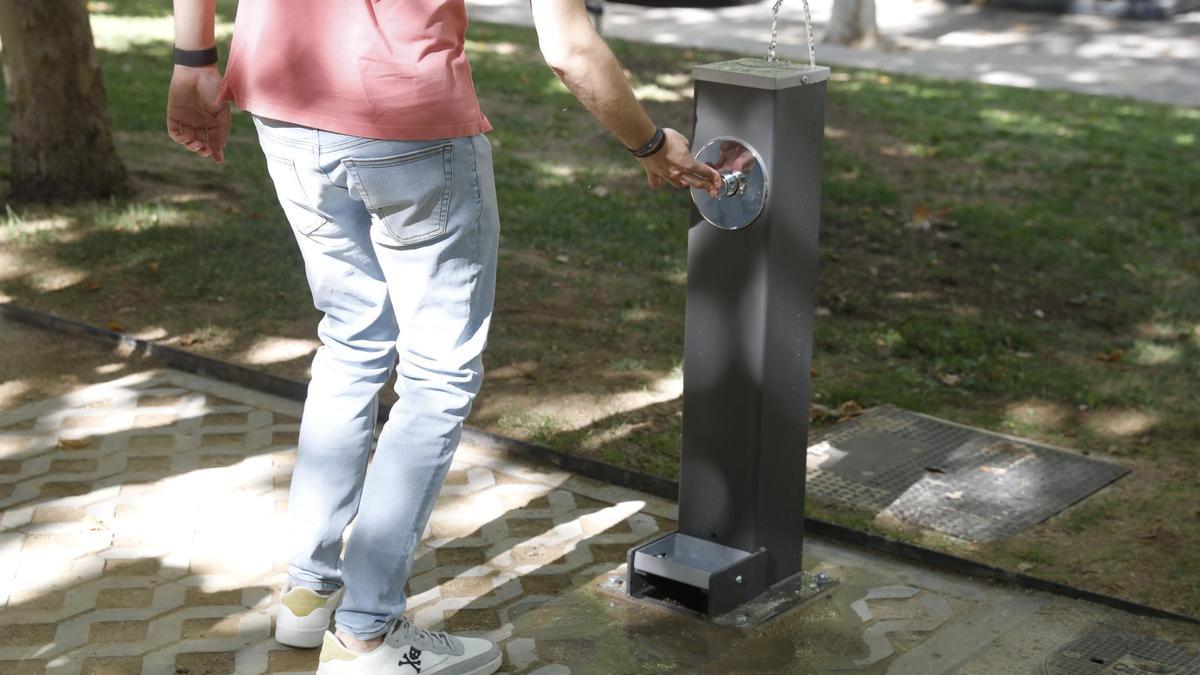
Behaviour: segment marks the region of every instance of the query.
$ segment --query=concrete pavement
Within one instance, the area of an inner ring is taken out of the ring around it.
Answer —
[[[0,407],[0,673],[309,673],[316,667],[317,651],[288,649],[271,639],[271,614],[284,573],[286,553],[281,540],[301,405],[205,377],[153,367],[73,338],[10,326],[0,332],[0,345],[23,340],[21,364],[1,361],[0,381],[22,383]],[[964,578],[815,538],[807,539],[805,567],[833,581],[786,614],[756,627],[720,627],[659,607],[629,600],[621,586],[627,549],[675,528],[676,505],[656,497],[467,445],[460,449],[420,546],[409,583],[409,611],[420,626],[488,636],[503,645],[506,672],[544,675],[666,673],[863,673],[903,675],[993,675],[1134,672],[1200,673],[1200,626],[1145,618],[1089,603]],[[79,353],[90,378],[65,380],[63,353]],[[1142,663],[1159,670],[1112,670]]]

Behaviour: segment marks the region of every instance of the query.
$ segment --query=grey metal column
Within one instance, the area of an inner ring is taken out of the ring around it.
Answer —
[[[716,200],[698,193],[689,236],[679,531],[630,552],[629,587],[631,594],[675,601],[710,616],[725,613],[801,570],[813,315],[819,221],[821,158],[828,69],[748,58],[695,67],[696,143],[700,159],[711,161],[727,176],[729,192]]]

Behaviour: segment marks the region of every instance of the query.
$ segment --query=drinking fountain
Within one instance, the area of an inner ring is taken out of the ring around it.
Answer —
[[[627,590],[632,596],[683,607],[712,618],[721,615],[801,576],[806,458],[821,178],[821,161],[828,68],[776,60],[744,58],[695,67],[695,157],[720,171],[723,187],[715,198],[702,190],[691,190],[694,203],[688,240],[682,435],[678,530],[628,552]]]

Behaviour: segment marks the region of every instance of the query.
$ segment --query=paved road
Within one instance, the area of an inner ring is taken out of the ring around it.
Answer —
[[[1025,87],[1076,91],[1200,107],[1200,12],[1182,15],[1169,22],[1139,22],[1092,16],[1043,14],[979,9],[971,6],[952,7],[930,0],[886,0],[879,3],[879,26],[896,44],[887,50],[863,50],[817,44],[817,61],[827,65],[844,65]],[[770,34],[770,0],[745,6],[713,10],[690,8],[661,9],[609,3],[603,23],[606,35],[637,41],[765,54]],[[801,1],[785,0],[781,11],[779,52],[785,59],[808,60]],[[531,24],[529,0],[467,0],[473,19],[521,25]],[[832,0],[812,0],[812,12],[818,37],[828,19]]]

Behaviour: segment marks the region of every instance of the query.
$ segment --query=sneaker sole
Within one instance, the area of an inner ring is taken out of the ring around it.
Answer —
[[[482,665],[475,669],[463,674],[465,675],[490,675],[500,668],[503,659],[502,657],[502,653],[497,650],[495,658],[486,664]]]

